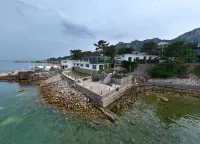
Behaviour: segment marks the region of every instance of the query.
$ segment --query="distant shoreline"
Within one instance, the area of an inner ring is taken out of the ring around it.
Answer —
[[[49,63],[46,61],[14,61],[14,63]]]

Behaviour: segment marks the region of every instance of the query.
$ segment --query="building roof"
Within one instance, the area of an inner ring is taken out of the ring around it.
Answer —
[[[160,46],[158,45],[168,45],[170,43],[166,42],[160,42],[156,45]]]

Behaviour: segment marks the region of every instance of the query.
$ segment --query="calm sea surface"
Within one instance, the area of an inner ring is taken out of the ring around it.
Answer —
[[[23,69],[28,70],[30,65],[30,67],[32,67],[46,65],[48,64],[42,63],[29,63],[31,64],[27,63],[16,63],[13,61],[1,61],[0,59],[0,73],[5,72],[16,70],[25,70]]]
[[[33,85],[13,83],[0,83],[0,144],[133,144],[149,144],[147,143],[156,144],[199,144],[200,140],[200,99],[167,96],[170,102],[166,103],[157,100],[156,96],[151,96],[148,98],[141,99],[138,105],[120,118],[117,125],[113,125],[107,126],[99,124],[95,124],[90,122],[85,122],[62,115],[59,111],[47,105],[40,103],[40,97],[38,88]],[[20,68],[18,64],[10,64],[3,64],[5,69],[10,70]],[[25,89],[25,91],[21,93],[16,93],[15,90],[21,88]]]

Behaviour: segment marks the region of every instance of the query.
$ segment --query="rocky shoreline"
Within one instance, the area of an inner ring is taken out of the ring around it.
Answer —
[[[27,81],[35,81],[44,80],[51,77],[57,73],[53,71],[51,72],[44,72],[28,71],[24,71],[16,70],[14,71],[13,71],[5,73],[0,73],[0,83],[1,81],[4,82],[12,82]]]
[[[84,94],[77,90],[75,86],[70,86],[70,85],[67,81],[67,80],[62,79],[62,75],[61,77],[60,73],[41,82],[40,87],[43,102],[50,104],[57,107],[62,110],[63,113],[69,115],[95,122],[108,123],[109,119],[107,115],[103,112],[102,112],[101,108],[94,106],[90,101]],[[124,114],[122,113],[132,108],[133,108],[139,97],[148,96],[148,95],[157,94],[169,93],[183,96],[191,96],[195,97],[200,98],[200,92],[189,91],[185,90],[184,91],[171,88],[163,87],[159,86],[155,86],[147,84],[141,85],[142,83],[135,86],[128,88],[121,98],[118,99],[114,102],[109,105],[105,110],[109,111],[118,115]],[[189,78],[188,82],[197,82],[192,84],[195,85],[195,86],[200,83],[190,79]],[[180,79],[175,82],[180,82]],[[190,84],[192,83],[188,83],[186,84]],[[185,81],[187,80],[182,80]]]
[[[91,104],[89,99],[84,95],[80,92],[78,92],[75,88],[71,88],[68,83],[68,82],[62,79],[60,74],[58,74],[48,79],[43,81],[40,85],[40,89],[42,97],[42,101],[49,104],[56,106],[60,109],[61,109],[63,113],[69,115],[83,119],[84,119],[95,122],[99,122],[103,123],[108,122],[108,119],[106,115],[98,108]]]

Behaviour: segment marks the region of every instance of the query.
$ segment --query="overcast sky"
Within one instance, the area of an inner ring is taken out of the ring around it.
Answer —
[[[49,57],[68,56],[70,49],[95,50],[93,43],[101,39],[108,40],[111,44],[115,44],[120,41],[125,42],[130,42],[136,39],[141,40],[157,37],[164,39],[171,39],[176,37],[181,34],[194,29],[200,27],[200,0],[0,0],[0,60],[10,60],[45,59]]]

